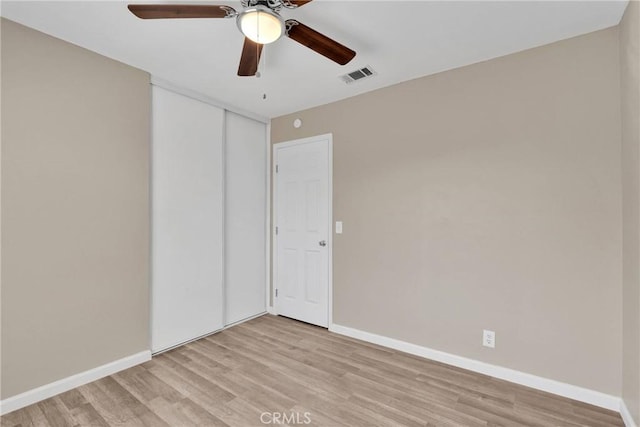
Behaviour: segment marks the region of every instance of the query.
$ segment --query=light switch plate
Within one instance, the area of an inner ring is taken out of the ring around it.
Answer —
[[[336,220],[335,229],[336,234],[342,234],[343,230],[343,225],[342,221],[337,221]]]

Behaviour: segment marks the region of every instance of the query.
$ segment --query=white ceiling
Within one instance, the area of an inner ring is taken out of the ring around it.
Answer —
[[[355,50],[358,54],[351,63],[342,67],[287,38],[265,47],[260,78],[236,76],[243,40],[234,19],[140,20],[130,13],[122,1],[23,1],[1,1],[1,15],[9,19],[147,71],[156,77],[210,97],[235,108],[269,118],[334,101],[411,79],[478,62],[616,25],[620,22],[627,1],[374,1],[358,0],[344,1],[316,0],[296,10],[283,10],[284,18],[294,18]],[[373,78],[347,85],[337,77],[369,64],[378,74]],[[240,1],[221,1],[210,4],[227,4],[241,11]]]

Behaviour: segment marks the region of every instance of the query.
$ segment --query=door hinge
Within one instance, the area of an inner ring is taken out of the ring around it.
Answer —
[[[279,171],[279,165],[276,164],[276,173],[280,172]]]
[[[275,289],[275,296],[277,299],[278,295],[278,289]]]
[[[276,226],[275,229],[275,234],[278,235],[279,231],[278,226]]]

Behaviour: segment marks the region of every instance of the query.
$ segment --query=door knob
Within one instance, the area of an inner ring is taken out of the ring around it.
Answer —
[[[323,247],[327,246],[326,245],[326,242],[327,241],[323,240],[319,242],[319,245]]]

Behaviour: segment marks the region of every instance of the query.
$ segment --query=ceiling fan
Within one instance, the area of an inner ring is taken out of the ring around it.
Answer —
[[[310,2],[312,0],[240,0],[244,10],[240,12],[229,6],[224,5],[148,4],[132,4],[127,7],[136,16],[143,19],[207,18],[235,18],[239,29],[245,36],[244,44],[238,70],[238,76],[252,76],[256,75],[263,45],[274,42],[284,35],[341,65],[345,65],[355,57],[356,52],[307,26],[294,19],[284,20],[278,12],[283,8],[294,9]]]

